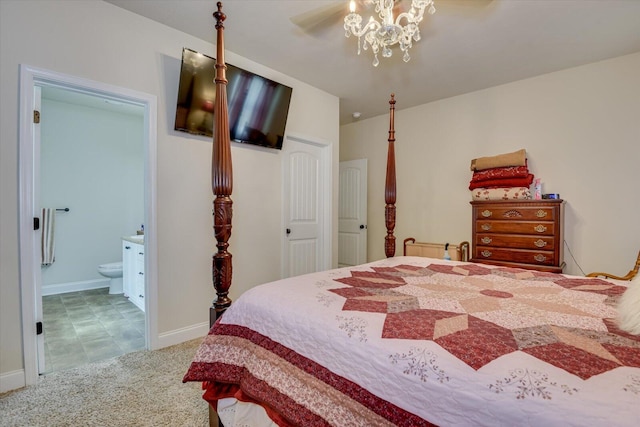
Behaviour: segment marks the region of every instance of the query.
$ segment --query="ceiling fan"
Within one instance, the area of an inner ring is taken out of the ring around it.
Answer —
[[[343,20],[349,11],[349,0],[343,0],[338,2],[331,2],[323,6],[318,7],[294,16],[290,17],[290,21],[302,30],[308,33],[312,33],[318,30],[331,26],[338,26]],[[470,12],[469,8],[473,8],[477,9],[485,7],[494,0],[434,0],[435,6],[439,13],[466,14]],[[358,11],[366,12],[374,16],[373,0],[356,0]],[[394,0],[394,17],[410,8],[411,4],[411,0]]]

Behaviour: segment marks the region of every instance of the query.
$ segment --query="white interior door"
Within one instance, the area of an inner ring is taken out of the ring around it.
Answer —
[[[367,259],[367,159],[350,160],[339,163],[339,206],[338,251],[338,267],[351,266],[366,263]]]
[[[327,153],[328,147],[288,137],[283,146],[283,188],[285,241],[283,259],[283,277],[290,277],[322,270],[328,268],[326,260],[326,252],[327,248],[325,232],[326,209],[328,203],[326,193],[330,187],[327,182]]]
[[[40,226],[33,234],[34,263],[36,267],[33,270],[34,278],[38,286],[35,287],[35,315],[37,335],[36,336],[36,347],[38,374],[43,374],[45,371],[45,347],[44,334],[42,330],[43,318],[43,313],[40,263],[41,259],[41,250],[42,228]],[[34,86],[34,105],[33,142],[33,179],[34,183],[32,192],[33,200],[32,204],[34,209],[32,217],[42,219],[40,201],[40,167],[41,163],[40,156],[41,130],[39,116],[42,110],[41,105],[41,86]],[[38,120],[34,119],[37,110]]]

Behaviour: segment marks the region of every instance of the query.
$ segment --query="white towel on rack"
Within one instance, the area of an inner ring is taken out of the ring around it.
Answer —
[[[55,226],[56,210],[52,208],[43,208],[42,211],[42,265],[47,266],[51,265],[55,260]]]

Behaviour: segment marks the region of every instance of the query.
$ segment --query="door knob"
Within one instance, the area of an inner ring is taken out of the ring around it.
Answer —
[[[366,227],[367,226],[362,224],[358,227],[361,229],[365,229]]]
[[[286,231],[287,236],[291,233],[291,229],[289,228],[287,228]]]

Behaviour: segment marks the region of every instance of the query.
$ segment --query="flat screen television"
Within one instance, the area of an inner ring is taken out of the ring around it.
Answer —
[[[230,136],[231,141],[251,144],[278,149],[282,147],[292,92],[292,88],[226,63],[227,67],[226,76],[228,81],[227,90]],[[182,59],[174,130],[212,137],[213,133],[215,95],[215,59],[187,48],[183,48]]]

